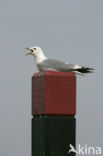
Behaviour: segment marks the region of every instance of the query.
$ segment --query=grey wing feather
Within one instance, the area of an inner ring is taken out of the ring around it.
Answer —
[[[54,69],[59,71],[63,71],[67,72],[72,70],[72,69],[76,66],[72,64],[68,64],[58,60],[52,59],[47,59],[45,60],[41,63],[38,64],[38,67],[40,70],[45,69],[51,69],[49,68]]]

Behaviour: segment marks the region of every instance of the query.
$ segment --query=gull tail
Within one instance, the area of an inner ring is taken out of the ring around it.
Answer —
[[[92,68],[85,67],[81,67],[81,68],[72,69],[72,73],[73,72],[77,74],[82,75],[90,73],[93,73],[94,69]]]

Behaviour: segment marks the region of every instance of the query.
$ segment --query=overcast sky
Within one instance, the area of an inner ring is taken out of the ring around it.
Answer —
[[[84,77],[78,76],[77,77],[77,144],[97,146],[103,147],[103,75],[103,4],[103,0],[51,0],[53,1],[47,0],[1,0],[0,3],[0,72],[1,70],[0,79],[0,148],[0,156],[30,156],[31,150],[31,81],[31,77],[37,70],[35,65],[34,60],[31,56],[25,57],[26,52],[24,49],[25,47],[36,46],[40,46],[48,57],[53,58],[59,59],[68,62],[85,66],[89,66],[96,69],[94,74],[90,74]]]

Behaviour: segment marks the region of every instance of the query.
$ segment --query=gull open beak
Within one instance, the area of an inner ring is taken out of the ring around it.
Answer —
[[[30,55],[32,53],[30,52],[28,53],[26,53],[25,56]],[[24,48],[27,50],[32,50],[29,48]]]

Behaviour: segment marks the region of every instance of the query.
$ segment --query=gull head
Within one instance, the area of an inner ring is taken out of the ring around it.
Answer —
[[[42,50],[40,47],[34,46],[36,47],[24,48],[30,51],[29,52],[29,53],[24,54],[27,55],[31,55],[35,57],[36,63],[40,63],[46,59],[47,59]]]
[[[33,46],[35,47],[26,48],[24,49],[31,51],[25,54],[26,55],[32,55],[36,57],[36,56],[44,54],[43,53],[43,52],[41,48],[39,47]]]

